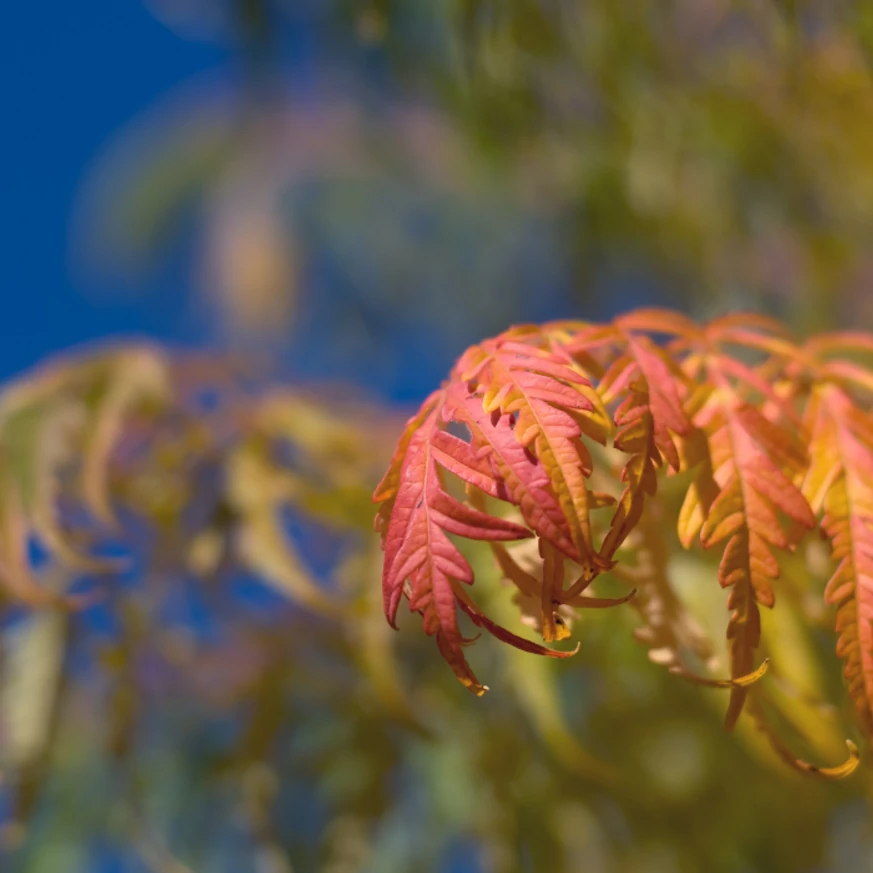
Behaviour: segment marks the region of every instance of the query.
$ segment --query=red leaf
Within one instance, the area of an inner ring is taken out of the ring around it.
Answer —
[[[469,396],[456,410],[457,419],[464,422],[470,427],[474,444],[489,451],[498,484],[497,496],[518,506],[525,522],[538,536],[551,542],[573,561],[580,562],[580,555],[568,532],[563,510],[553,490],[549,476],[535,455],[521,445],[515,437],[509,415],[488,414],[483,410],[481,399]],[[477,482],[460,474],[473,484]]]
[[[603,565],[592,540],[586,479],[591,474],[591,460],[581,440],[583,430],[576,417],[595,412],[595,406],[582,390],[591,384],[559,356],[533,346],[528,347],[515,342],[504,343],[492,342],[485,347],[491,358],[476,378],[476,393],[482,393],[483,410],[513,416],[515,437],[523,447],[533,452],[545,471],[562,511],[564,523],[575,551],[574,559],[584,566],[600,569]]]
[[[448,537],[449,533],[480,540],[512,540],[531,536],[529,529],[508,520],[488,515],[453,498],[442,487],[438,466],[453,469],[493,494],[499,491],[497,480],[487,477],[485,469],[469,445],[440,431],[444,394],[429,398],[422,413],[411,420],[413,428],[395,459],[390,479],[384,480],[376,495],[389,495],[390,509],[384,529],[383,603],[388,621],[395,627],[396,612],[406,584],[411,609],[421,613],[425,632],[436,635],[439,647],[461,681],[477,693],[484,690],[470,670],[462,651],[452,579],[472,584],[473,573],[468,562]]]
[[[518,636],[494,622],[481,612],[465,592],[457,591],[461,607],[476,625],[482,627],[498,639],[520,650],[530,653],[548,657],[563,659],[574,656],[579,650],[580,643],[572,650],[566,651],[554,650]]]

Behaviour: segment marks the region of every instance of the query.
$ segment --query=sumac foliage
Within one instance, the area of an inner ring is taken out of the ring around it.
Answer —
[[[546,644],[569,637],[568,623],[576,609],[630,604],[643,620],[636,637],[650,647],[650,657],[681,676],[728,690],[726,725],[730,730],[746,708],[785,758],[806,771],[818,769],[789,755],[768,722],[761,610],[776,606],[784,557],[818,537],[828,540],[834,565],[823,598],[836,609],[837,646],[858,720],[868,734],[873,730],[873,420],[870,415],[873,371],[857,361],[873,353],[873,336],[850,332],[820,336],[800,344],[780,324],[756,315],[729,315],[702,326],[667,310],[640,310],[605,324],[570,322],[517,326],[464,352],[443,385],[408,422],[390,466],[373,497],[380,505],[376,520],[385,553],[382,585],[386,616],[392,625],[404,595],[462,683],[478,695],[486,691],[467,662],[459,611],[500,640],[530,652],[563,658],[572,655],[520,637],[483,614],[470,592],[474,577],[465,541],[488,541],[506,581]],[[711,648],[668,580],[666,562],[651,556],[670,539],[720,554],[715,582],[725,589],[729,677],[711,676]],[[634,587],[611,597],[591,594],[602,577]],[[535,540],[536,562],[520,561],[520,540]],[[851,742],[849,763],[821,773],[844,776],[858,762]]]

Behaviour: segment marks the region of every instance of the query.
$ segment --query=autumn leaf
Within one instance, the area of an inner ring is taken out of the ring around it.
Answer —
[[[468,353],[457,366],[461,377],[476,396],[481,396],[483,411],[509,417],[515,437],[522,447],[532,452],[544,469],[561,508],[575,553],[570,556],[594,575],[609,564],[600,558],[593,541],[590,523],[587,479],[592,471],[591,455],[582,439],[583,433],[593,437],[601,428],[586,426],[598,409],[587,394],[592,384],[562,357],[534,345],[508,340],[492,342]]]
[[[803,483],[804,493],[815,511],[823,511],[822,528],[831,541],[832,557],[837,566],[826,587],[825,599],[836,607],[837,651],[844,662],[850,696],[867,731],[873,733],[873,427],[866,412],[861,410],[847,393],[838,385],[826,384],[816,388],[811,396],[806,413],[811,439],[810,453],[812,460]]]
[[[405,487],[397,492],[384,534],[385,560],[383,574],[383,594],[385,611],[390,623],[394,626],[397,609],[407,581],[410,608],[421,613],[426,633],[435,635],[440,649],[462,683],[479,695],[485,690],[470,669],[462,650],[462,639],[457,620],[457,599],[452,581],[472,583],[473,573],[468,562],[449,538],[450,533],[473,539],[494,540],[512,540],[530,536],[528,529],[509,521],[488,515],[456,500],[444,490],[432,442],[438,429],[441,406],[439,398],[408,441],[397,475]]]
[[[839,652],[845,657],[851,692],[869,723],[873,669],[865,662],[870,624],[864,619],[863,588],[870,570],[864,536],[871,526],[867,492],[873,430],[851,404],[851,391],[873,389],[865,368],[833,357],[840,343],[828,340],[800,348],[776,321],[736,313],[699,326],[683,316],[660,310],[639,310],[605,325],[574,322],[519,326],[469,349],[459,360],[446,383],[409,422],[375,499],[382,504],[377,521],[386,551],[383,580],[386,611],[391,623],[404,591],[462,680],[481,692],[463,656],[456,612],[459,604],[473,622],[511,645],[545,654],[492,622],[460,587],[474,579],[469,564],[450,537],[489,541],[501,574],[515,589],[514,603],[546,642],[568,637],[573,608],[617,605],[628,598],[594,598],[586,591],[597,576],[608,569],[639,589],[636,605],[645,622],[636,635],[650,647],[652,659],[694,682],[731,690],[725,725],[735,725],[752,685],[766,673],[768,660],[754,658],[762,642],[760,606],[773,607],[780,552],[793,552],[824,510],[823,526],[840,564],[826,594],[838,607]],[[717,580],[728,591],[730,678],[710,678],[686,666],[683,652],[709,663],[711,651],[668,584],[663,549],[653,548],[655,516],[671,523],[654,499],[662,476],[677,476],[685,496],[675,518],[680,543],[689,549],[697,538],[705,550],[721,549]],[[534,536],[533,562],[520,563],[502,541]],[[467,483],[466,501],[448,495],[442,476],[449,473]],[[487,511],[494,500],[514,506],[517,520]],[[593,490],[594,480],[621,487],[620,495]],[[612,504],[615,510],[606,526],[592,512]],[[852,336],[852,348],[870,352],[873,341]],[[829,399],[811,401],[804,420],[800,413],[808,395],[818,399],[827,384]],[[852,766],[832,771],[843,776]]]
[[[471,432],[471,456],[479,465],[479,476],[465,473],[456,467],[454,471],[463,479],[491,496],[506,500],[517,506],[525,522],[539,537],[548,541],[571,559],[580,563],[581,556],[567,529],[564,512],[545,468],[531,451],[520,444],[515,436],[510,417],[486,412],[479,397],[467,395],[452,408],[457,420],[467,425]],[[467,470],[474,469],[467,463]]]
[[[700,538],[705,549],[725,543],[718,573],[719,584],[730,590],[727,607],[732,611],[728,627],[733,677],[745,676],[754,670],[754,653],[760,643],[759,605],[772,606],[775,599],[771,581],[779,577],[779,566],[772,549],[791,549],[797,544],[798,531],[815,527],[815,519],[805,499],[787,474],[780,469],[767,450],[772,434],[768,429],[749,424],[758,421],[758,412],[742,403],[724,399],[715,391],[711,402],[701,410],[696,422],[709,433],[708,475],[718,485],[718,493],[701,514]],[[732,727],[739,715],[746,697],[746,689],[733,689],[725,725]],[[689,493],[691,502],[698,500],[699,487]],[[797,525],[785,527],[780,519],[780,514]],[[790,445],[793,436],[787,431],[783,440]]]

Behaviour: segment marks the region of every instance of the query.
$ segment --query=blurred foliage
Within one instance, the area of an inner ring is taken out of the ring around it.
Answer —
[[[115,142],[82,189],[82,242],[92,261],[122,277],[157,270],[193,213],[199,231],[194,242],[194,271],[201,294],[197,314],[246,351],[304,368],[408,393],[424,390],[397,366],[396,347],[404,335],[426,330],[431,341],[417,346],[426,368],[437,373],[448,365],[450,352],[505,324],[505,310],[542,318],[565,294],[567,259],[556,236],[556,217],[539,207],[521,185],[490,169],[487,161],[470,153],[461,134],[438,111],[411,102],[367,107],[329,93],[308,101],[289,98],[252,109],[247,94],[226,93],[217,87],[181,96]],[[313,337],[332,336],[330,356]],[[535,284],[541,291],[534,299],[528,291]]]
[[[869,233],[873,187],[873,145],[866,120],[873,108],[873,26],[866,5],[848,0],[689,0],[614,2],[454,0],[444,4],[389,0],[295,4],[277,0],[203,1],[170,16],[170,4],[154,4],[183,33],[215,38],[235,34],[244,48],[241,78],[182,90],[110,148],[82,197],[97,259],[153,257],[185,217],[198,216],[203,288],[218,299],[231,333],[283,335],[297,309],[297,329],[339,323],[365,357],[375,357],[396,324],[414,330],[424,323],[417,307],[438,296],[426,319],[435,336],[460,348],[505,326],[494,317],[498,304],[521,319],[542,318],[527,290],[535,281],[544,301],[574,298],[594,318],[615,314],[609,297],[622,293],[630,304],[652,294],[704,317],[741,305],[769,311],[800,331],[871,317]],[[358,242],[353,272],[325,276],[338,244],[351,237]],[[410,283],[433,275],[435,292],[410,293]],[[337,288],[346,288],[342,310],[324,311]],[[469,251],[445,230],[447,223],[475,248]],[[464,320],[456,317],[460,305],[476,307]],[[319,40],[319,54],[308,55],[307,40]],[[469,229],[455,220],[472,212]],[[428,252],[442,255],[437,271]],[[486,264],[499,257],[498,273]]]
[[[568,245],[576,261],[579,288],[589,288],[601,270],[648,270],[702,316],[736,303],[765,308],[803,330],[862,316],[869,321],[869,234],[873,167],[868,118],[873,100],[871,17],[867,4],[824,0],[746,2],[742,0],[641,0],[629,3],[456,0],[452,5],[458,39],[454,65],[435,64],[436,75],[455,113],[484,148],[517,172],[524,172],[538,199],[554,204],[565,215]],[[389,54],[405,39],[405,25],[419,3],[371,3],[388,24],[383,35]]]
[[[212,358],[130,343],[68,356],[9,383],[0,396],[0,569],[4,584],[0,681],[0,818],[4,823],[0,869],[26,873],[228,873],[583,870],[611,872],[867,871],[872,855],[869,754],[850,781],[828,785],[789,771],[744,722],[731,737],[720,729],[724,692],[690,687],[649,663],[631,606],[576,621],[577,656],[554,663],[483,640],[470,658],[495,689],[479,701],[468,697],[421,634],[386,627],[379,590],[381,563],[369,497],[389,457],[403,416],[348,389],[276,383],[276,361],[406,397],[422,394],[463,347],[518,320],[541,320],[561,307],[594,319],[656,296],[700,315],[744,305],[770,311],[803,333],[833,323],[870,324],[873,19],[866,4],[844,0],[450,0],[334,0],[148,0],[158,18],[186,38],[222,40],[236,49],[234,75],[182,88],[112,142],[83,185],[77,251],[112,272],[113,289],[188,252],[199,292],[190,309],[241,353]],[[809,568],[824,578],[824,556],[814,547],[790,569],[775,627],[784,657],[770,671],[789,675],[783,711],[814,754],[839,756],[846,716],[813,701],[841,699],[839,665],[806,594]],[[682,555],[670,537],[658,553],[704,626],[721,624],[724,609],[709,556]],[[525,632],[487,554],[470,555],[493,616],[519,633]]]

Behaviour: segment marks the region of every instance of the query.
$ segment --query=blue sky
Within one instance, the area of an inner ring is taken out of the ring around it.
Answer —
[[[204,74],[234,74],[234,60],[228,47],[181,38],[152,17],[142,0],[90,0],[86,3],[30,1],[5,4],[0,39],[0,106],[3,118],[0,159],[3,172],[0,247],[3,259],[0,331],[0,381],[5,381],[50,354],[99,337],[142,334],[177,342],[198,342],[208,334],[192,315],[189,299],[190,270],[183,255],[135,293],[105,283],[98,294],[71,265],[70,224],[81,180],[97,157],[123,129],[181,85]],[[497,265],[532,290],[504,312],[492,311],[490,319],[470,320],[465,336],[441,337],[428,325],[398,324],[391,332],[392,359],[417,360],[416,367],[389,367],[388,375],[364,367],[353,373],[341,354],[343,344],[333,331],[337,307],[349,309],[348,293],[358,298],[357,277],[340,276],[346,258],[321,261],[312,291],[324,311],[293,344],[291,364],[297,374],[361,379],[406,402],[425,396],[465,345],[478,339],[482,330],[495,331],[507,326],[503,319],[535,319],[582,314],[571,307],[561,258],[546,237],[537,243],[535,234],[521,226],[521,244],[507,247],[522,260]],[[283,48],[298,86],[311,87],[315,47],[305,3],[299,17],[283,36]],[[439,299],[442,281],[454,283],[458,276],[437,274],[423,276],[408,290],[413,312],[419,299]],[[637,283],[632,282],[616,296],[600,296],[600,307],[611,310],[629,302]],[[449,252],[460,260],[467,256],[449,241]],[[324,330],[332,330],[335,342],[324,343]]]
[[[179,83],[204,71],[218,70],[228,63],[227,52],[213,45],[182,40],[153,18],[142,3],[131,0],[90,0],[86,3],[32,1],[4,4],[0,41],[0,104],[3,120],[0,141],[0,165],[3,169],[0,251],[3,259],[0,331],[0,380],[10,377],[53,351],[108,334],[147,333],[170,339],[185,339],[190,328],[179,317],[181,295],[167,286],[138,296],[101,294],[98,303],[71,271],[69,230],[72,206],[84,171],[117,130]],[[167,285],[174,277],[162,277]]]
[[[204,75],[233,75],[235,60],[227,47],[181,38],[157,20],[140,0],[91,0],[87,3],[54,2],[7,3],[0,35],[0,95],[5,135],[0,140],[0,164],[5,172],[0,230],[4,268],[0,338],[0,382],[8,379],[50,354],[100,337],[139,334],[185,343],[202,340],[208,332],[197,326],[189,304],[190,269],[184,255],[139,286],[139,294],[104,282],[98,292],[71,263],[71,220],[82,178],[116,135],[183,84]],[[389,394],[406,401],[425,395],[465,344],[478,338],[478,332],[457,348],[440,350],[428,366],[402,371],[394,382],[383,386]],[[291,362],[295,372],[331,377],[355,375],[340,358],[338,341],[294,346]],[[283,35],[283,47],[298,87],[311,87],[312,35],[305,8]],[[343,284],[321,263],[317,291],[324,311],[313,328],[322,333],[345,305]],[[406,339],[403,330],[393,332],[391,341],[401,347]],[[386,382],[384,376],[361,373],[369,381]]]

